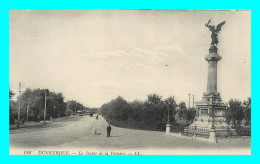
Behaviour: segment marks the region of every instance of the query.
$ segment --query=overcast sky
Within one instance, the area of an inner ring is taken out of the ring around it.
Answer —
[[[177,102],[188,100],[188,94],[195,95],[195,101],[201,100],[207,84],[207,62],[203,59],[208,53],[211,41],[210,32],[205,26],[210,17],[215,25],[226,19],[226,23],[222,28],[219,35],[218,54],[223,57],[218,63],[218,89],[224,102],[232,98],[243,100],[251,96],[251,18],[250,11],[184,11],[162,10],[35,10],[10,10],[10,89],[17,93],[20,80],[23,92],[26,88],[46,88],[56,92],[62,92],[66,100],[76,100],[89,107],[98,107],[120,95],[128,101],[132,101],[136,99],[145,100],[148,94],[156,93],[165,98],[173,95]]]

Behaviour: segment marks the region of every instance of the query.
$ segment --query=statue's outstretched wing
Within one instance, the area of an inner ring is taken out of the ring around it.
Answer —
[[[222,26],[224,25],[226,21],[222,21],[224,22],[219,23],[216,28],[216,32],[219,32],[220,31]]]

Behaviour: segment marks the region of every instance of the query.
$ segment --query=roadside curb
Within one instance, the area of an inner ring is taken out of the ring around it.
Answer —
[[[61,118],[63,119],[52,121],[51,121],[44,123],[34,125],[22,126],[18,127],[20,128],[16,127],[10,127],[10,124],[9,126],[9,130],[13,130],[25,128],[31,127],[35,127],[44,125],[52,123],[61,121],[67,118]],[[68,119],[72,118],[74,117],[68,117]]]
[[[35,127],[48,124],[53,123],[51,122],[45,122],[47,123],[43,123],[34,125],[24,126],[20,126],[19,128],[17,127],[12,127],[10,128],[9,126],[9,130],[13,130],[18,129],[31,127]]]

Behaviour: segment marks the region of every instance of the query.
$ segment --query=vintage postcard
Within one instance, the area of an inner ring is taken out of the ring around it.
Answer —
[[[10,16],[9,93],[9,137],[10,155],[210,155],[251,155],[251,10],[245,10],[10,10]]]

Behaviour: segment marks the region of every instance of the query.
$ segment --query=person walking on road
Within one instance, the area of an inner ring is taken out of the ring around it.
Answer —
[[[111,128],[110,124],[108,124],[107,129],[107,137],[110,137],[110,133],[112,128]]]

